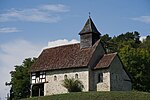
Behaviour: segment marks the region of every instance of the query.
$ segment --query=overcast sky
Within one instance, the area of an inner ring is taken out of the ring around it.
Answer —
[[[25,58],[30,57],[36,57],[39,55],[43,48],[45,48],[49,45],[51,47],[62,44],[73,43],[79,42],[79,37],[78,33],[83,27],[85,23],[88,18],[88,13],[91,12],[91,16],[97,28],[101,33],[102,35],[107,33],[111,36],[118,35],[122,33],[136,31],[140,32],[142,37],[150,35],[150,5],[149,7],[150,1],[148,0],[90,0],[49,0],[0,0],[0,74],[1,78],[0,85],[0,99],[4,100],[8,91],[10,89],[3,84],[10,81],[10,77],[9,72],[13,70],[15,65],[20,65]]]

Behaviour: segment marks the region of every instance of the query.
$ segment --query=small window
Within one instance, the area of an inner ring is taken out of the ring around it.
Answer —
[[[78,79],[78,74],[75,74],[75,79]]]
[[[32,79],[31,83],[32,81],[32,83],[36,83],[36,79]]]
[[[99,73],[98,76],[98,82],[103,82],[103,73]]]
[[[67,75],[64,75],[64,79],[67,79]]]
[[[40,82],[39,78],[36,78],[36,83],[39,83]]]
[[[36,76],[32,76],[32,79],[36,79]]]
[[[54,76],[54,81],[58,80],[57,79],[57,76]]]

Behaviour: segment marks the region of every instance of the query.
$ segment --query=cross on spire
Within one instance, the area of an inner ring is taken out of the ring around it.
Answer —
[[[91,14],[89,11],[89,18]]]

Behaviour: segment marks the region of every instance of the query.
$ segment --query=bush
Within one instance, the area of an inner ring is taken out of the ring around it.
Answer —
[[[69,78],[71,79],[67,79],[63,80],[62,86],[64,86],[68,91],[69,92],[81,92],[82,91],[84,87],[81,81],[79,80],[73,79],[75,78]]]

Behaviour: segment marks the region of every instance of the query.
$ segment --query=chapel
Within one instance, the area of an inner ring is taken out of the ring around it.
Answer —
[[[31,76],[31,96],[41,96],[66,93],[68,92],[66,88],[65,88],[61,85],[63,80],[67,78],[73,78],[77,79],[81,81],[84,87],[83,92],[86,91],[129,91],[133,88],[132,87],[131,79],[124,67],[122,62],[117,52],[113,53],[108,53],[106,52],[106,48],[104,48],[103,44],[101,41],[101,34],[97,29],[93,22],[91,17],[89,16],[84,26],[80,32],[78,33],[80,37],[80,43],[66,45],[55,47],[44,49],[36,61],[32,66],[30,70]]]

